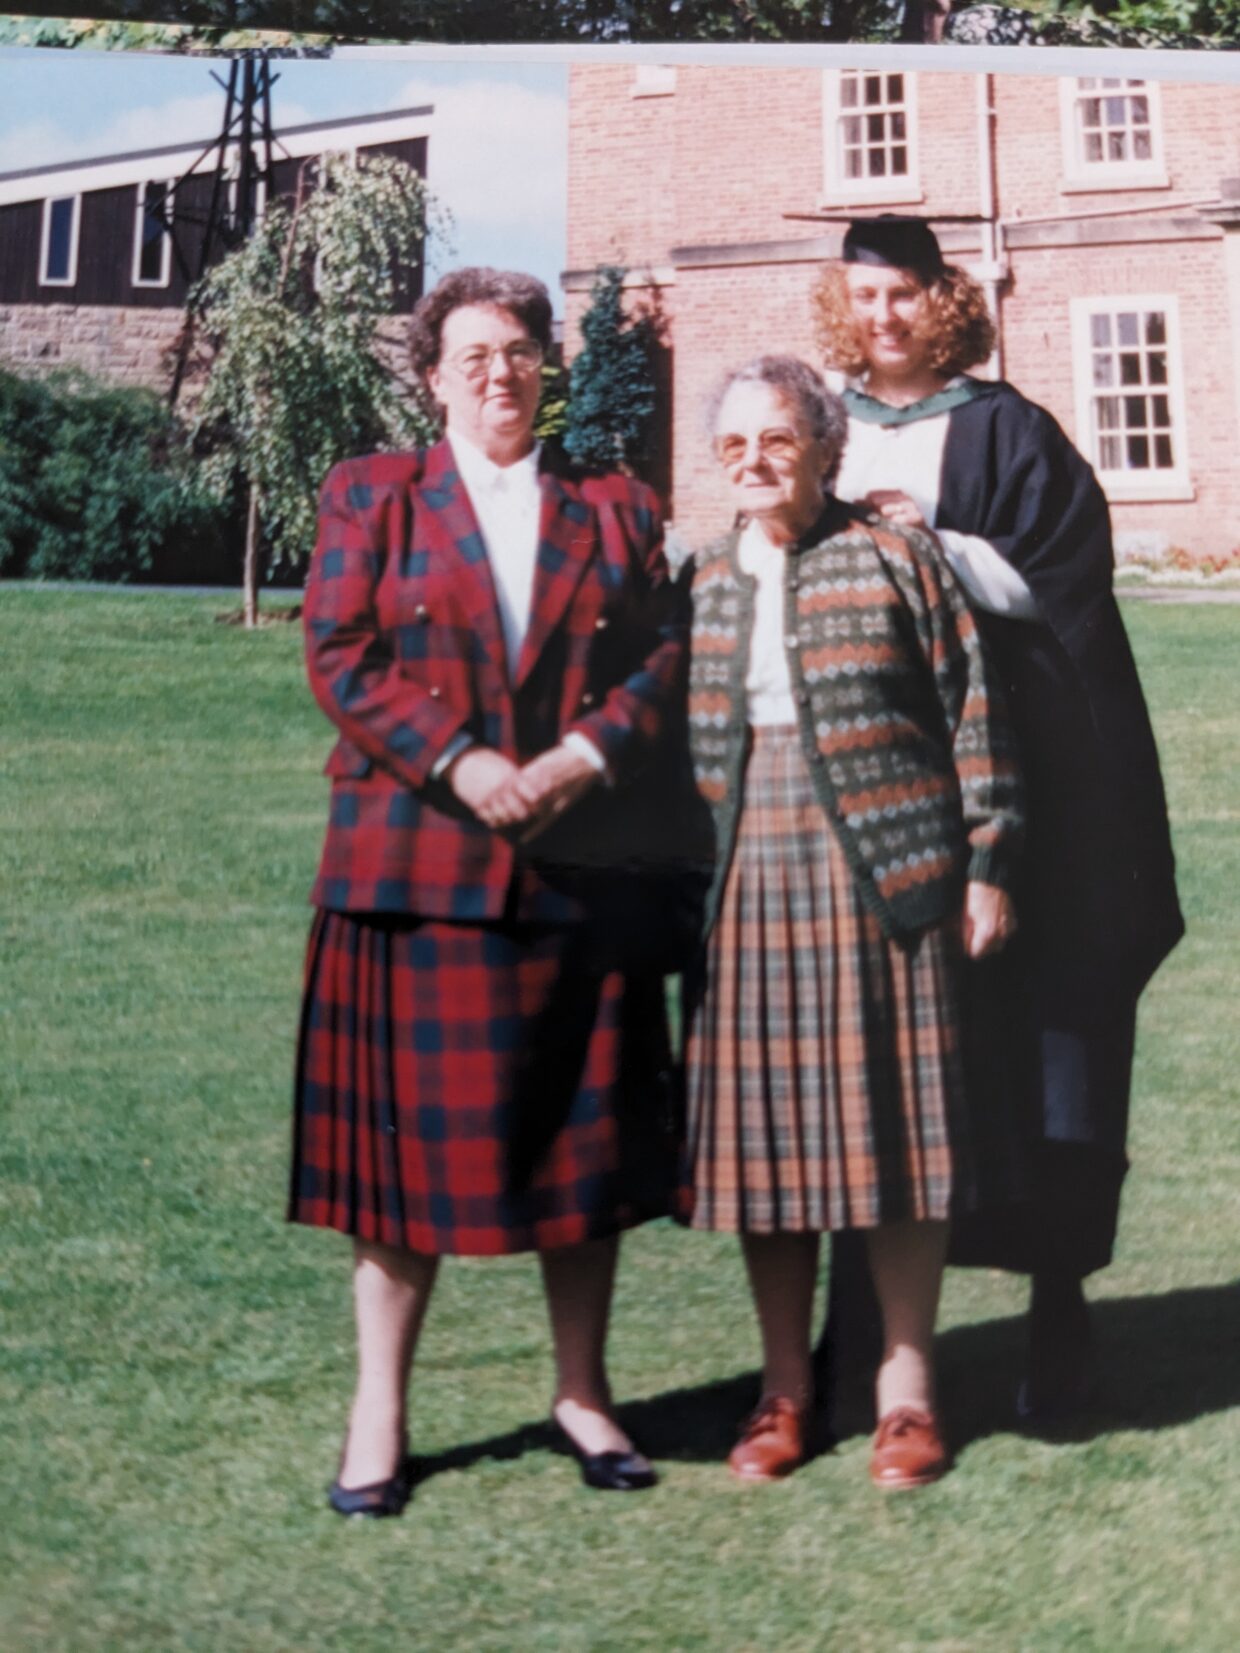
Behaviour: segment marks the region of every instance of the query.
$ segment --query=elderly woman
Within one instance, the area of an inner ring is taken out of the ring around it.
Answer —
[[[342,1514],[395,1515],[410,1496],[405,1399],[411,1361],[442,1254],[539,1253],[557,1361],[553,1415],[591,1487],[626,1491],[651,1486],[655,1476],[613,1417],[603,1355],[619,1231],[676,1206],[677,1144],[663,1100],[667,1044],[660,975],[631,922],[622,954],[602,916],[626,908],[637,873],[609,868],[602,829],[650,817],[640,780],[682,687],[687,641],[663,558],[658,503],[647,487],[618,475],[579,475],[533,436],[552,313],[545,287],[527,275],[472,268],[449,274],[415,309],[412,360],[444,414],[445,438],[425,451],[349,460],[328,477],[304,608],[309,683],[340,736],[328,764],[332,806],[314,900],[298,1061],[290,1218],[352,1235],[359,1376],[331,1506]]]
[[[934,1407],[931,1346],[950,1215],[974,1197],[974,1173],[961,1084],[957,989],[961,957],[994,951],[1015,928],[1009,887],[1020,829],[1019,783],[970,612],[932,540],[925,533],[874,525],[827,493],[844,441],[844,410],[811,368],[791,357],[762,357],[726,380],[713,414],[714,450],[739,526],[700,560],[695,575],[689,730],[699,788],[714,810],[719,849],[705,975],[688,1042],[689,1128],[696,1196],[694,1226],[739,1233],[762,1333],[764,1393],[728,1462],[742,1479],[772,1479],[802,1462],[810,1396],[809,1325],[821,1231],[864,1230],[882,1309],[886,1345],[877,1383],[878,1427],[870,1473],[882,1488],[917,1486],[941,1476],[949,1461]]]
[[[995,340],[983,293],[966,273],[945,264],[937,239],[924,220],[883,216],[850,225],[840,261],[827,268],[816,297],[827,363],[849,374],[849,433],[837,492],[877,510],[886,523],[934,531],[973,605],[1008,695],[1029,797],[1029,840],[1017,897],[1024,920],[1020,940],[999,966],[970,972],[971,1014],[978,1027],[971,1078],[981,1114],[1014,1123],[1024,1139],[1020,1198],[957,1224],[952,1258],[1032,1274],[1029,1362],[1020,1405],[1025,1413],[1066,1411],[1083,1399],[1089,1383],[1089,1321],[1081,1281],[1111,1260],[1126,1162],[1125,1142],[1137,996],[1182,932],[1163,789],[1148,714],[1112,589],[1113,558],[1107,504],[1094,475],[1051,416],[1007,384],[973,378],[964,370],[987,361]]]

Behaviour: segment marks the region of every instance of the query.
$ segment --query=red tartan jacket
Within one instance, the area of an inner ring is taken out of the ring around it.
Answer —
[[[562,920],[577,912],[547,868],[567,862],[604,865],[627,811],[651,819],[638,783],[669,718],[680,713],[687,657],[687,616],[662,554],[661,515],[652,489],[620,475],[582,475],[544,448],[541,471],[542,511],[530,623],[512,683],[508,676],[500,618],[485,545],[446,441],[423,452],[361,457],[335,466],[322,489],[318,541],[307,580],[304,609],[307,670],[315,698],[341,734],[325,768],[333,783],[328,828],[312,901],[320,907],[478,921],[508,916]],[[604,756],[613,786],[596,788],[524,854],[511,836],[484,827],[430,771],[459,730],[521,763],[558,743],[570,729],[584,733]]]

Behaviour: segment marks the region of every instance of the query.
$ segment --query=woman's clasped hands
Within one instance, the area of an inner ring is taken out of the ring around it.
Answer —
[[[494,749],[478,746],[467,747],[449,766],[445,778],[457,797],[486,825],[496,830],[518,826],[523,841],[534,838],[600,779],[600,771],[573,747],[561,743],[521,766]]]

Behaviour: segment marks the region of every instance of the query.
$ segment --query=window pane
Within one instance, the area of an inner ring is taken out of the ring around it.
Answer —
[[[1090,316],[1090,324],[1091,342],[1095,347],[1108,346],[1112,343],[1112,331],[1111,316],[1105,313],[1097,314]]]
[[[1152,352],[1147,356],[1148,382],[1152,384],[1164,385],[1168,383],[1167,360],[1165,353],[1159,352]]]
[[[869,151],[869,175],[875,177],[887,176],[887,164],[885,152],[880,148]]]
[[[151,183],[144,187],[141,226],[141,245],[139,256],[138,280],[145,282],[158,283],[164,278],[164,229],[167,219],[167,188],[163,183]]]
[[[1166,344],[1166,332],[1165,315],[1161,312],[1151,312],[1146,314],[1145,321],[1145,339],[1148,344]]]
[[[1149,122],[1149,106],[1147,97],[1135,97],[1130,100],[1131,117],[1133,125],[1148,126]]]
[[[866,75],[864,83],[864,100],[867,105],[877,105],[882,103],[882,77],[878,75]]]
[[[1136,313],[1128,312],[1121,312],[1116,316],[1117,332],[1117,338],[1120,345],[1132,346],[1139,343],[1139,318]]]
[[[891,171],[893,175],[907,176],[908,171],[907,150],[902,146],[895,146],[891,152]]]
[[[845,152],[844,165],[844,176],[849,179],[856,179],[863,176],[862,159],[862,152],[856,149],[850,149]]]
[[[1129,469],[1150,469],[1150,448],[1148,438],[1144,436],[1128,436],[1127,441],[1127,461]]]
[[[70,270],[75,199],[71,197],[50,201],[48,211],[49,215],[45,279],[51,281],[68,281]]]
[[[1093,369],[1093,384],[1098,387],[1109,387],[1115,384],[1114,365],[1114,358],[1110,355],[1100,355],[1094,356]]]
[[[1124,385],[1138,385],[1142,383],[1141,366],[1141,359],[1138,353],[1121,353],[1120,358],[1120,382]]]
[[[1089,133],[1085,135],[1084,148],[1086,162],[1100,162],[1103,158],[1103,147],[1101,135],[1095,133]]]
[[[1141,396],[1130,396],[1124,398],[1124,409],[1125,425],[1127,429],[1144,429],[1147,423],[1146,411],[1147,407],[1146,397]]]
[[[896,111],[890,118],[890,135],[895,140],[903,140],[906,135],[906,118],[904,113]]]
[[[1155,458],[1156,468],[1169,469],[1174,467],[1172,441],[1170,435],[1156,435],[1154,444]]]
[[[889,74],[887,78],[887,98],[890,103],[903,103],[903,79],[902,74]]]
[[[1150,160],[1152,156],[1152,146],[1150,134],[1146,131],[1138,131],[1132,136],[1134,158],[1138,160]]]
[[[1156,427],[1169,430],[1171,423],[1169,404],[1169,398],[1164,395],[1155,395],[1151,400],[1152,418],[1151,422]]]
[[[1123,127],[1126,123],[1126,106],[1127,100],[1121,97],[1114,97],[1105,99],[1106,124],[1112,127]]]
[[[868,140],[872,143],[879,144],[883,142],[885,134],[885,117],[881,114],[872,114],[867,117],[866,124]]]
[[[1087,99],[1083,105],[1083,112],[1084,124],[1088,127],[1098,127],[1101,123],[1101,102],[1097,99]]]
[[[853,146],[859,145],[862,140],[863,121],[860,117],[853,116],[844,118],[842,125],[845,144]]]
[[[1106,470],[1118,470],[1121,466],[1121,447],[1119,437],[1105,436],[1100,439],[1100,467]]]
[[[847,75],[842,78],[840,87],[842,107],[856,107],[858,87],[855,75]]]
[[[1126,135],[1122,132],[1112,132],[1107,135],[1107,160],[1114,162],[1122,162],[1126,156]]]
[[[1118,411],[1118,397],[1100,397],[1096,403],[1099,428],[1103,430],[1114,430],[1119,426]]]

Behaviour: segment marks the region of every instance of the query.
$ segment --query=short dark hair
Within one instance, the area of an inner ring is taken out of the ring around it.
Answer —
[[[409,325],[409,345],[412,368],[424,382],[428,373],[440,360],[443,328],[448,316],[457,308],[473,305],[491,305],[512,313],[546,352],[551,346],[552,306],[547,288],[539,279],[526,273],[483,267],[466,267],[446,274],[415,306]]]

